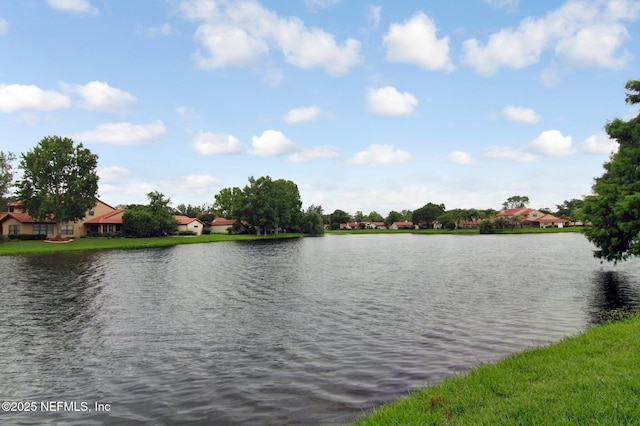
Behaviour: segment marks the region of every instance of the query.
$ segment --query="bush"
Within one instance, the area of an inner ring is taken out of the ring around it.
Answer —
[[[12,234],[14,235],[9,235],[9,239],[12,240],[20,240],[24,241],[29,240],[45,240],[47,237],[47,235],[41,234]]]
[[[453,222],[449,222],[443,227],[448,230],[455,230],[456,228],[456,224]]]
[[[202,235],[207,235],[211,234],[211,230],[209,229],[203,229],[202,231]]]
[[[189,230],[185,230],[181,231],[178,231],[176,235],[181,236],[193,236],[197,235],[196,232]]]
[[[484,220],[480,223],[479,228],[480,234],[493,234],[495,231],[494,223],[489,220]]]

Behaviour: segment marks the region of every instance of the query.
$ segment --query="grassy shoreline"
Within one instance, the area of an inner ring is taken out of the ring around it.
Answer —
[[[274,239],[297,238],[305,235],[297,233],[282,233],[278,235],[259,236],[255,235],[243,235],[213,234],[197,236],[176,236],[157,238],[139,238],[135,239],[125,238],[106,238],[96,237],[80,238],[68,243],[61,243],[38,241],[7,241],[0,243],[0,256],[79,251],[88,251],[166,247],[184,244],[191,244],[210,243],[228,241],[244,241]]]
[[[561,424],[640,424],[640,315],[624,321],[598,326],[556,343],[515,354],[495,363],[482,365],[461,376],[446,379],[442,383],[419,390],[400,400],[382,406],[353,423],[357,426],[378,425],[432,425]]]

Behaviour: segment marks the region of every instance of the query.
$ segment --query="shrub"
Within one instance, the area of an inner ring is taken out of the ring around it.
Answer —
[[[484,220],[480,223],[479,228],[480,234],[493,234],[495,231],[494,223],[489,220]]]
[[[182,236],[193,236],[197,235],[196,232],[189,230],[182,230],[184,231],[179,231],[178,230],[177,235]]]
[[[203,229],[202,231],[202,235],[207,235],[211,234],[211,230],[209,229]]]
[[[29,240],[45,240],[47,237],[47,235],[41,234],[35,234],[37,235],[29,234],[12,234],[14,235],[9,235],[9,239],[12,240],[20,240],[24,241]]]

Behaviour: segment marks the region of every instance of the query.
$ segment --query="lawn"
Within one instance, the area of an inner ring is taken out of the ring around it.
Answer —
[[[176,236],[157,238],[80,238],[68,243],[62,243],[39,241],[7,241],[0,243],[0,255],[15,255],[37,253],[46,253],[70,251],[91,250],[128,249],[171,246],[182,244],[209,243],[227,241],[239,241],[287,238],[301,237],[304,234],[286,233],[287,234],[271,235],[267,236],[245,235],[213,234],[197,236]]]

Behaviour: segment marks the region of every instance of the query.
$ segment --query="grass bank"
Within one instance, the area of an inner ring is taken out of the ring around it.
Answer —
[[[513,355],[493,364],[482,365],[461,376],[448,379],[438,385],[414,392],[404,399],[382,406],[353,424],[357,426],[372,425],[491,425],[503,424],[556,425],[570,424],[587,425],[640,424],[640,316],[623,321],[595,327],[583,333],[554,344]]]
[[[130,249],[160,247],[172,246],[180,244],[213,243],[213,242],[276,239],[300,237],[304,234],[292,233],[272,235],[266,236],[244,235],[215,234],[196,236],[177,236],[158,238],[141,238],[137,239],[123,238],[82,238],[66,243],[59,243],[39,241],[7,241],[0,243],[0,255],[14,255],[63,252],[70,251],[124,249]]]

